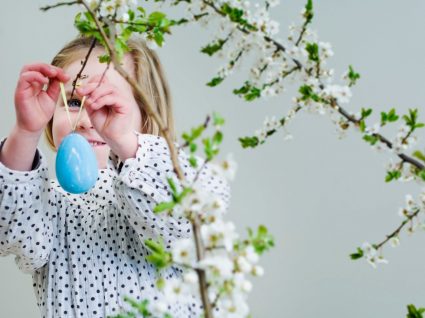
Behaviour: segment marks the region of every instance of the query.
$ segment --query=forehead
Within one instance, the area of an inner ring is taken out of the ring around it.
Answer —
[[[99,63],[98,57],[106,53],[104,50],[99,48],[95,48],[92,52],[86,64],[82,73],[83,78],[81,81],[83,84],[89,80],[93,77],[102,75],[107,67],[107,63]],[[76,59],[63,68],[66,73],[71,76],[71,80],[64,85],[71,88],[73,80],[80,71],[85,57],[87,53],[86,49],[80,51]],[[111,63],[107,72],[105,76],[112,82],[115,84],[123,83],[127,84],[126,80],[116,71],[112,63]],[[123,56],[122,64],[124,68],[130,75],[130,76],[134,76],[134,64],[132,56],[128,53]]]

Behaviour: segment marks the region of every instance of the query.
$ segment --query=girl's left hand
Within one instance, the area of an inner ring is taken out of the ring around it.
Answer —
[[[101,75],[91,78],[83,87],[77,88],[76,92],[80,96],[86,96],[84,106],[92,124],[98,133],[116,154],[120,156],[120,152],[132,152],[134,145],[128,145],[136,140],[135,144],[137,147],[137,138],[133,131],[135,130],[135,125],[132,121],[139,116],[135,116],[134,112],[139,110],[137,103],[134,98],[132,92],[125,94],[107,80],[106,75],[99,86]],[[125,153],[123,156],[126,157]]]

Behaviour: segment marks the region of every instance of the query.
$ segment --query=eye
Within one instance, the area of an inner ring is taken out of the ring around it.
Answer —
[[[70,108],[73,107],[80,107],[81,105],[81,101],[77,99],[73,98],[73,99],[68,100],[68,105]]]

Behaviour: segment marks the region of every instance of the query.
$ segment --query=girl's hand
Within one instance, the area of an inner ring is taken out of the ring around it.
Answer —
[[[17,128],[27,133],[41,134],[43,130],[54,114],[56,103],[60,93],[59,82],[68,82],[69,76],[64,73],[62,69],[45,63],[37,63],[24,66],[21,71],[15,92],[15,105],[17,121]],[[43,85],[48,85],[47,90],[43,90]]]
[[[133,131],[135,126],[140,124],[133,121],[139,117],[135,115],[135,111],[140,111],[132,93],[122,92],[118,88],[108,81],[106,75],[99,86],[100,75],[92,78],[82,87],[75,90],[79,96],[86,96],[86,100],[84,106],[92,124],[98,133],[117,155],[123,160],[134,156],[137,149],[137,138]]]

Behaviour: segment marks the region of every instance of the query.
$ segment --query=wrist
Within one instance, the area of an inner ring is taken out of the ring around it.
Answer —
[[[21,129],[17,126],[15,126],[7,138],[1,150],[0,155],[0,162],[9,168],[14,170],[25,171],[30,171],[32,168],[39,140],[41,134],[37,134],[26,131]]]
[[[37,143],[38,145],[38,142],[43,132],[43,130],[34,132],[26,130],[20,127],[16,124],[9,135],[9,138],[24,139],[24,140],[33,141]]]

